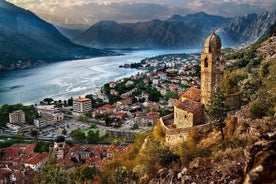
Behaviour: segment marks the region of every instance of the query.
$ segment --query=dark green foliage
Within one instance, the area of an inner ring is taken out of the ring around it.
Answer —
[[[109,103],[112,104],[116,103],[118,101],[123,99],[118,95],[110,95],[109,98]]]
[[[46,98],[42,100],[44,101],[42,102],[46,102],[48,106],[49,105],[54,101],[52,98]]]
[[[131,63],[130,66],[130,68],[138,68],[142,67],[142,63]]]
[[[228,108],[226,104],[225,105],[226,98],[220,88],[214,88],[214,92],[211,97],[210,101],[208,103],[206,108],[206,112],[210,121],[212,122],[215,127],[220,129],[221,130],[222,140],[224,139],[223,128],[223,126],[225,126],[224,120],[226,117]]]
[[[81,129],[75,129],[77,130],[73,130],[70,134],[71,138],[72,136],[73,141],[77,143],[81,143],[84,142],[84,141],[86,137],[85,138],[85,133],[80,130]]]
[[[57,164],[57,163],[51,156],[45,165],[43,167],[41,173],[37,174],[35,174],[34,181],[35,184],[47,183],[50,184],[61,184],[70,183],[70,178],[69,178],[65,167]]]
[[[173,98],[178,99],[178,93],[175,91],[168,91],[164,96],[164,97],[166,101],[170,98]]]
[[[34,151],[35,152],[41,152],[39,153],[44,152],[49,152],[49,147],[50,143],[48,142],[38,141],[35,146]]]
[[[160,113],[160,117],[165,116],[171,113],[172,113],[172,112],[165,109],[161,109],[159,113]]]
[[[71,180],[75,182],[73,183],[84,183],[82,184],[89,183],[93,183],[95,175],[97,174],[97,171],[95,167],[90,167],[86,165],[81,165],[81,166],[74,168],[70,176]]]
[[[199,65],[195,65],[196,72],[194,72],[196,73],[192,75],[195,76],[200,77],[201,73],[201,66]]]
[[[175,162],[178,162],[179,156],[173,153],[168,147],[161,143],[156,139],[154,138],[150,138],[144,150],[142,150],[142,155],[144,156],[142,161],[142,165],[143,163],[147,169],[147,174],[151,175],[155,175],[157,171],[161,168],[168,167]]]
[[[106,127],[107,126],[111,126],[109,125],[113,122],[112,121],[108,116],[109,115],[104,115],[103,119],[104,119]]]
[[[36,140],[39,133],[37,130],[32,129],[30,133],[30,135],[34,138],[32,139]]]
[[[261,118],[266,115],[265,114],[266,109],[262,104],[258,103],[254,103],[250,108],[250,116],[253,118]]]
[[[9,113],[13,113],[11,112],[18,110],[23,110],[25,113],[26,123],[31,124],[33,124],[33,120],[38,116],[38,114],[36,110],[34,105],[27,106],[21,105],[23,104],[19,104],[9,105],[6,104],[0,107],[0,127],[5,127],[7,122],[9,122]]]
[[[132,127],[131,129],[134,130],[139,129],[139,126],[136,122]]]
[[[62,130],[62,134],[65,135],[67,134],[67,130],[65,128]]]
[[[86,137],[88,143],[91,144],[97,144],[100,139],[100,135],[98,129],[97,131],[93,131],[92,130],[88,131],[88,133]]]
[[[244,104],[248,103],[256,98],[256,95],[255,95],[257,91],[261,85],[261,81],[259,77],[256,75],[249,74],[247,78],[239,82],[240,92],[241,98],[241,102]]]
[[[264,63],[261,68],[261,76],[263,77],[267,77],[267,76],[269,72],[269,68],[271,64],[268,62],[266,63]]]
[[[162,97],[161,93],[155,88],[147,88],[146,90],[149,94],[149,98],[147,98],[151,101],[158,102],[160,97]]]
[[[68,98],[68,106],[73,106],[73,100],[72,96],[69,100]]]
[[[127,168],[120,166],[115,169],[111,173],[107,178],[103,177],[103,184],[124,184],[137,183],[138,181],[138,176],[130,170],[127,169]]]

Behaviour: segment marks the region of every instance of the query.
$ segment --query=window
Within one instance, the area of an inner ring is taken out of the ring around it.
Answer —
[[[187,118],[187,115],[186,115],[183,117]]]
[[[204,60],[204,66],[205,68],[208,67],[208,61],[207,56]]]

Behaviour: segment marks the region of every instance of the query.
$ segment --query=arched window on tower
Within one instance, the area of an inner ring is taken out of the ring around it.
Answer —
[[[208,66],[208,61],[207,56],[204,60],[204,67],[207,68]]]

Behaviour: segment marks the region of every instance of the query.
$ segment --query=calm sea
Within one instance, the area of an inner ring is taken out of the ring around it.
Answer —
[[[142,71],[134,69],[119,68],[118,66],[122,64],[139,62],[146,57],[151,57],[163,54],[176,53],[192,53],[199,52],[199,49],[189,49],[187,50],[154,50],[126,51],[122,52],[126,55],[116,56],[92,58],[91,59],[67,61],[42,65],[34,68],[12,71],[0,72],[0,105],[7,104],[13,104],[17,103],[30,104],[38,103],[45,98],[49,97],[58,100],[68,99],[71,97],[85,96],[87,94],[94,94],[103,84],[136,74]]]

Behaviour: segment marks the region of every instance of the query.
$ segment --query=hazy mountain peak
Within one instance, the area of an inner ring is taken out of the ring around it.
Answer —
[[[120,24],[112,22],[101,22],[92,26],[77,38],[74,40],[78,43],[88,46],[106,47],[110,48],[119,47],[131,47],[154,48],[176,48],[197,47],[201,47],[207,35],[209,35],[212,30],[216,29],[219,34],[223,39],[222,40],[224,46],[228,46],[235,45],[246,42],[247,43],[252,41],[264,34],[265,32],[275,19],[273,14],[262,13],[260,14],[251,14],[243,17],[225,18],[221,16],[209,15],[203,12],[199,12],[194,14],[190,14],[185,16],[175,15],[165,21],[157,20],[136,23]]]
[[[65,37],[52,25],[44,21],[31,12],[15,6],[5,1],[0,0],[0,52],[0,70],[6,67],[10,69],[21,67],[22,63],[27,62],[30,64],[43,61],[56,61],[79,58],[90,57],[103,54],[102,51],[85,47],[72,43],[69,39]]]

